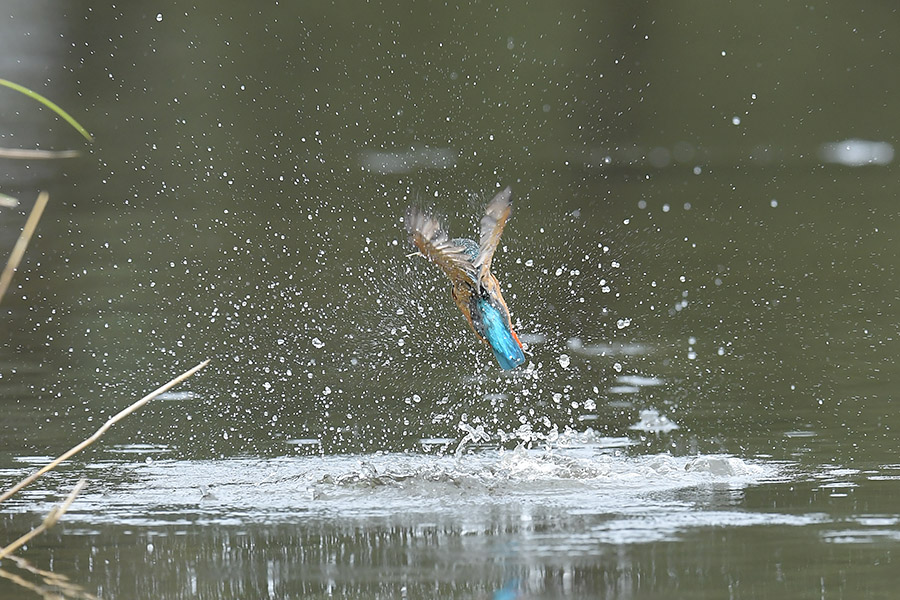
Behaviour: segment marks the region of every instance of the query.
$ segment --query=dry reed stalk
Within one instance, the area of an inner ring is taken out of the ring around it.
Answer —
[[[7,500],[19,491],[32,483],[42,475],[57,467],[61,463],[98,440],[110,427],[122,419],[143,406],[156,397],[184,381],[209,364],[211,359],[207,359],[134,403],[111,418],[92,435],[30,476],[24,479],[0,496],[0,502]]]
[[[0,148],[0,158],[21,160],[24,159],[31,159],[40,160],[53,159],[74,158],[80,156],[80,152],[75,150],[64,150],[56,151],[50,150],[30,149]]]
[[[25,559],[11,553],[26,542],[53,525],[67,510],[87,480],[82,479],[60,507],[55,507],[41,525],[27,535],[14,542],[0,551],[3,558],[13,561],[19,568],[32,574],[40,579],[40,584],[28,580],[15,573],[0,568],[0,576],[31,592],[47,600],[61,600],[65,598],[88,600],[100,600],[97,596],[91,594],[78,585],[72,582],[67,576],[35,567]]]
[[[0,568],[0,577],[8,580],[25,589],[30,591],[46,600],[59,600],[59,594],[52,594],[47,590],[36,584],[31,582],[16,574]]]
[[[0,300],[1,302],[11,282],[12,277],[24,255],[25,251],[49,199],[49,194],[46,192],[41,192],[27,219],[24,227],[16,243],[4,269],[0,277]]]
[[[59,519],[68,509],[77,496],[86,484],[86,479],[81,479],[76,486],[65,499],[62,505],[53,508],[41,524],[37,527],[19,538],[5,547],[0,549],[0,559],[2,559],[22,546],[38,535],[51,528],[57,523]]]
[[[6,558],[11,561],[20,569],[29,573],[40,579],[46,588],[26,586],[40,595],[58,600],[62,598],[81,598],[85,600],[100,600],[85,590],[80,585],[73,582],[65,575],[36,567],[23,557],[13,554]],[[0,577],[6,576],[4,571],[0,568]]]

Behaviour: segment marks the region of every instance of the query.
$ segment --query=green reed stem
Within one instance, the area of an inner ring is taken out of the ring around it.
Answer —
[[[88,133],[86,129],[64,110],[47,98],[25,87],[10,81],[4,79],[0,79],[0,84],[20,92],[25,95],[47,106],[66,121],[90,142],[94,142],[92,136]]]

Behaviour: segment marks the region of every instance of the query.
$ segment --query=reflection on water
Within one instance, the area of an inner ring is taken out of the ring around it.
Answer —
[[[449,148],[422,148],[399,152],[375,151],[371,150],[363,153],[360,157],[360,164],[366,170],[384,174],[401,174],[422,169],[446,169],[456,166],[457,152]]]
[[[273,460],[241,459],[199,462],[156,460],[100,463],[89,469],[97,481],[67,516],[66,546],[48,549],[56,565],[83,555],[85,546],[91,563],[79,572],[85,584],[116,591],[116,596],[151,597],[153,588],[168,597],[221,597],[221,593],[328,596],[380,592],[416,596],[471,597],[506,589],[517,594],[578,593],[604,586],[618,587],[648,566],[619,563],[612,573],[591,563],[609,556],[612,549],[623,544],[649,544],[675,540],[689,531],[715,526],[802,525],[817,521],[806,516],[736,511],[744,487],[782,476],[780,467],[723,456],[680,458],[668,456],[630,457],[594,446],[538,451],[481,451],[461,456],[399,455],[331,456]],[[27,523],[27,514],[48,509],[41,497],[49,492],[33,489],[2,514],[8,530]],[[138,445],[122,451],[157,455],[159,449]],[[135,562],[146,566],[134,572]]]
[[[894,147],[887,141],[873,141],[854,139],[824,144],[819,148],[819,154],[823,161],[850,166],[879,165],[889,164],[894,159]]]
[[[484,598],[500,592],[522,597],[664,594],[740,588],[747,597],[760,593],[799,593],[813,581],[829,595],[853,589],[861,575],[834,576],[826,567],[803,570],[803,559],[860,565],[898,538],[900,521],[874,507],[845,519],[843,512],[855,488],[884,484],[881,479],[846,470],[801,471],[795,466],[723,456],[633,456],[589,446],[535,451],[478,451],[460,456],[389,454],[189,462],[164,460],[98,463],[90,473],[96,482],[73,507],[64,529],[38,544],[57,568],[75,574],[89,588],[134,598],[303,597],[402,596],[411,597]],[[0,516],[6,531],[20,530],[46,509],[53,494],[43,487],[4,509]],[[803,498],[809,507],[798,513],[783,501],[790,496]],[[156,454],[158,449],[140,447],[127,450]],[[850,549],[864,541],[871,549],[861,552]],[[897,476],[885,466],[880,477]],[[759,563],[772,570],[759,577]]]

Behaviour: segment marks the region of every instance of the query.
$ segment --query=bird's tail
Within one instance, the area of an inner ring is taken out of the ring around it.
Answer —
[[[509,326],[508,322],[498,309],[485,300],[479,300],[481,316],[484,329],[484,335],[490,346],[501,368],[505,370],[511,370],[522,364],[525,359],[521,344],[513,330]]]

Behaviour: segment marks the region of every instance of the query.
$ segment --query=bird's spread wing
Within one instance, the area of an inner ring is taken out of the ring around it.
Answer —
[[[464,248],[453,243],[442,229],[438,220],[416,208],[410,207],[407,212],[405,221],[410,240],[424,256],[438,265],[451,279],[455,281],[462,277],[474,279],[474,268],[472,263],[466,255]]]
[[[480,238],[479,251],[474,263],[475,268],[478,274],[478,279],[483,281],[490,270],[491,261],[497,247],[506,222],[511,213],[511,189],[507,187],[496,195],[487,206],[480,224]]]

